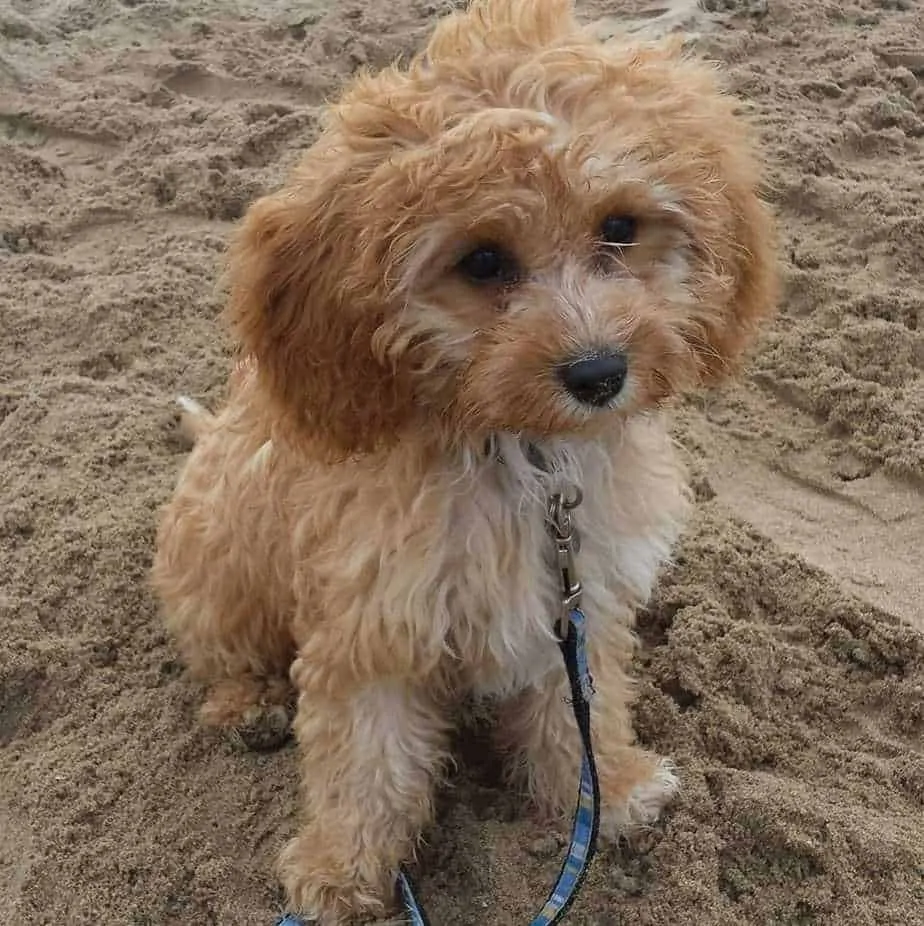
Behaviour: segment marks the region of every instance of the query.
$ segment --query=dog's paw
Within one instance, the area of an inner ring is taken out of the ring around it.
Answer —
[[[650,826],[658,820],[663,810],[679,790],[680,781],[675,763],[668,759],[651,757],[647,776],[636,779],[626,792],[624,787],[614,794],[610,791],[614,800],[607,800],[607,788],[603,788],[603,805],[601,814],[600,833],[604,838],[614,841],[640,828]]]
[[[639,824],[644,825],[656,822],[665,806],[673,799],[680,787],[680,780],[676,766],[671,759],[662,758],[658,760],[651,778],[646,782],[641,782],[633,788],[626,805],[626,811],[630,824]]]
[[[359,920],[366,921],[373,919],[378,922],[389,913],[388,905],[382,893],[361,882],[354,864],[336,864],[325,850],[322,842],[303,834],[291,840],[283,849],[278,860],[278,873],[291,908],[297,911],[302,918],[313,926],[346,926]]]
[[[293,693],[288,681],[280,678],[260,679],[245,677],[221,681],[213,686],[200,714],[204,725],[224,729],[234,743],[256,751],[271,751],[279,748],[291,737],[291,723],[295,708]]]
[[[291,738],[292,732],[291,728],[292,714],[285,705],[266,705],[264,706],[255,706],[246,711],[238,724],[231,728],[231,733],[248,749],[259,752],[267,752],[279,749]]]

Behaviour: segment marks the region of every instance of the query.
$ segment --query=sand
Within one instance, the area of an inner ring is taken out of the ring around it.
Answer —
[[[0,924],[269,925],[282,903],[270,868],[276,851],[296,826],[294,752],[252,753],[200,729],[194,717],[198,699],[164,633],[146,585],[157,508],[169,494],[185,450],[175,436],[172,397],[180,390],[217,402],[228,370],[227,347],[217,323],[222,253],[231,226],[255,196],[275,185],[316,132],[317,107],[353,70],[411,52],[449,0],[278,3],[257,0],[0,0],[0,741]],[[704,7],[591,0],[580,11],[604,33],[618,26],[687,30],[703,52],[723,62],[764,134],[784,240],[785,299],[740,383],[679,408],[676,428],[695,466],[698,506],[677,558],[640,621],[638,730],[644,743],[677,758],[684,790],[661,824],[624,847],[603,851],[570,922],[653,926],[741,924],[924,924],[924,329],[924,5],[918,0],[707,0]],[[496,787],[496,770],[477,729],[462,737],[463,763],[422,857],[422,885],[435,925],[525,923],[557,870],[560,844]]]

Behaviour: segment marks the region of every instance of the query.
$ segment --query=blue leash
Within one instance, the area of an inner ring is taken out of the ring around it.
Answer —
[[[593,692],[586,651],[585,615],[578,607],[570,612],[567,636],[560,643],[566,667],[571,694],[571,704],[581,738],[583,750],[579,794],[568,852],[555,884],[538,915],[531,921],[530,926],[552,926],[562,920],[575,899],[582,885],[595,852],[599,823],[600,792],[596,766],[592,748],[590,724],[590,701]],[[429,921],[415,894],[413,883],[403,867],[398,876],[398,888],[410,926],[430,926]],[[308,926],[302,920],[290,914],[278,921],[276,926]]]
[[[573,554],[578,545],[578,535],[571,519],[571,511],[582,502],[579,489],[572,501],[555,494],[550,501],[548,525],[556,544],[557,562],[561,576],[563,610],[559,625],[560,647],[563,655],[571,696],[571,705],[582,743],[582,759],[579,793],[568,852],[557,879],[541,910],[531,922],[529,926],[551,926],[561,921],[577,897],[595,853],[599,826],[600,794],[598,775],[592,747],[590,701],[593,695],[593,683],[588,664],[586,640],[586,618],[580,607],[582,588],[576,577]],[[397,885],[410,926],[431,926],[415,894],[413,882],[405,869],[400,868]],[[307,926],[306,922],[289,913],[277,922],[275,926]]]

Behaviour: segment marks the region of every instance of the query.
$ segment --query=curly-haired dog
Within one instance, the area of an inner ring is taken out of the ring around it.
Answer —
[[[710,66],[686,58],[676,44],[600,44],[577,26],[568,0],[485,0],[440,22],[426,50],[406,67],[357,77],[329,113],[323,132],[283,189],[252,206],[233,245],[228,319],[241,353],[225,408],[215,416],[189,404],[187,421],[198,437],[160,529],[153,579],[191,673],[209,688],[202,714],[208,723],[238,727],[285,710],[292,682],[298,695],[293,727],[300,750],[303,823],[281,856],[280,871],[293,907],[326,925],[388,910],[399,864],[410,857],[432,811],[434,786],[445,763],[454,705],[470,694],[498,701],[498,740],[536,805],[546,813],[571,811],[580,755],[555,634],[561,596],[545,524],[547,496],[563,485],[579,485],[586,500],[576,515],[585,542],[579,556],[596,689],[593,719],[607,833],[654,819],[678,786],[671,764],[634,746],[629,704],[633,613],[646,600],[689,506],[685,478],[659,409],[679,391],[713,383],[727,375],[776,297],[772,232],[748,135]]]

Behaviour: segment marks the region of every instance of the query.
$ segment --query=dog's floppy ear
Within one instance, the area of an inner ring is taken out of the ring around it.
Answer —
[[[553,42],[556,38],[574,33],[577,27],[574,17],[572,0],[473,0],[468,9],[448,16],[438,23],[425,52],[426,57],[435,62],[448,58],[468,58],[477,62],[478,55],[487,51],[501,51],[538,48]]]
[[[758,325],[776,309],[779,293],[779,269],[777,259],[777,242],[773,217],[767,204],[761,199],[757,179],[752,177],[737,183],[734,178],[726,185],[726,194],[733,213],[733,293],[725,310],[717,319],[707,335],[715,355],[712,362],[708,356],[704,379],[708,382],[722,379],[727,372],[734,369],[753,338]]]
[[[370,271],[370,261],[362,259],[361,208],[349,202],[350,183],[339,184],[318,176],[297,181],[282,191],[257,201],[250,209],[231,248],[230,277],[231,288],[227,317],[240,351],[256,360],[257,372],[270,403],[276,432],[288,438],[307,439],[327,456],[340,457],[371,450],[392,440],[411,413],[412,402],[407,382],[384,346],[377,348],[376,334],[388,314],[388,297],[381,275]]]
[[[764,169],[758,151],[757,133],[736,99],[722,89],[719,72],[698,61],[686,59],[670,64],[673,83],[679,79],[676,122],[671,123],[672,156],[662,162],[666,184],[683,191],[681,207],[689,220],[695,259],[690,280],[696,298],[689,315],[685,336],[697,357],[699,383],[709,387],[736,372],[761,322],[775,311],[779,293],[779,273],[776,230],[772,211],[762,197]]]
[[[721,297],[703,307],[697,319],[705,349],[699,352],[701,381],[705,386],[713,385],[736,371],[760,324],[775,311],[779,294],[779,272],[774,218],[768,205],[761,197],[761,172],[752,154],[751,141],[747,132],[733,133],[725,140],[717,130],[716,157],[712,167],[712,175],[721,185],[720,201],[710,219],[723,229],[711,237],[709,261],[716,279],[722,279]]]

